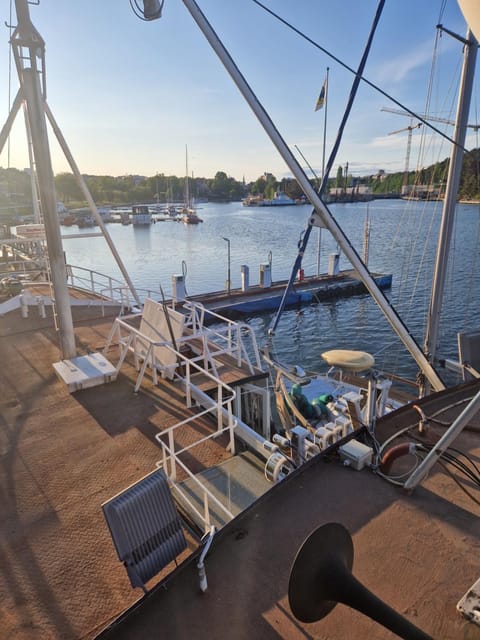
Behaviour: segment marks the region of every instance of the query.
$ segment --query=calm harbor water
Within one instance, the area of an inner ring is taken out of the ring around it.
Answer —
[[[229,239],[232,287],[240,287],[240,266],[249,265],[251,284],[258,284],[260,264],[271,260],[273,281],[288,277],[297,252],[298,241],[311,211],[310,205],[278,208],[247,208],[238,203],[222,204],[200,204],[198,213],[205,222],[195,226],[171,221],[159,222],[144,228],[109,223],[108,229],[134,283],[137,287],[157,290],[160,284],[170,296],[172,275],[186,270],[186,293],[193,294],[224,289],[227,277]],[[422,344],[441,214],[441,202],[377,201],[367,203],[337,204],[331,206],[331,211],[358,252],[362,255],[365,217],[370,219],[369,268],[374,271],[393,274],[393,286],[387,295],[416,339]],[[331,348],[364,349],[374,354],[379,367],[412,377],[417,369],[369,295],[350,298],[336,300],[284,312],[273,341],[274,352],[282,361],[314,369],[322,367],[320,353]],[[480,327],[480,276],[479,223],[480,205],[458,205],[445,297],[440,348],[441,356],[456,356],[456,332]],[[64,246],[69,263],[121,278],[119,270],[103,238],[65,239]],[[318,233],[314,230],[302,264],[306,274],[317,273]],[[336,243],[324,229],[321,235],[320,272],[327,272],[329,254],[336,251]],[[246,319],[255,328],[260,344],[265,343],[271,313]],[[349,262],[341,255],[340,268],[349,268]],[[62,228],[62,234],[79,232],[74,228]]]

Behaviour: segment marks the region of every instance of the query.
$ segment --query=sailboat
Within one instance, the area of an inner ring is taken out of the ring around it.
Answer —
[[[182,217],[182,221],[186,224],[197,224],[204,221],[197,215],[193,205],[193,199],[190,194],[189,176],[188,165],[188,149],[186,145],[185,149],[186,157],[186,163],[185,186],[184,194],[185,198],[184,204],[180,211]]]

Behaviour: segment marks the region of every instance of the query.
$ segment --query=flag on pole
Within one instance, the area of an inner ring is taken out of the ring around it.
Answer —
[[[326,98],[327,88],[327,78],[325,78],[325,79],[315,106],[315,112],[319,110],[324,106]]]

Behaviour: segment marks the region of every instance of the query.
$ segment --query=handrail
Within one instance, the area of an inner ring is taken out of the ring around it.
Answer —
[[[227,517],[230,521],[234,518],[234,514],[229,511],[198,479],[186,466],[186,465],[175,456],[175,461],[184,471],[192,482],[197,485],[203,495],[204,501],[204,514],[202,515],[197,508],[189,498],[187,493],[177,484],[173,480],[172,488],[180,494],[189,507],[204,524],[204,529],[206,533],[211,527],[209,501],[213,502]],[[162,466],[166,469],[166,452],[170,453],[168,446],[162,441],[160,441],[163,453],[163,461],[156,464],[157,468]],[[161,434],[157,434],[157,440]],[[204,440],[202,440],[195,444],[198,444]]]
[[[120,368],[128,351],[133,351],[136,362],[141,358],[143,363],[137,379],[136,391],[140,386],[147,364],[150,364],[156,383],[156,369],[162,366],[155,361],[154,350],[157,347],[165,348],[175,355],[174,375],[184,383],[187,407],[191,408],[196,391],[200,396],[200,390],[191,382],[192,368],[214,382],[217,387],[217,399],[202,395],[204,408],[207,402],[209,406],[155,435],[163,450],[163,464],[173,485],[176,480],[178,464],[201,487],[204,496],[205,512],[203,516],[195,509],[194,505],[190,505],[206,525],[206,531],[210,525],[209,506],[212,501],[223,509],[230,519],[234,516],[200,483],[179,459],[180,454],[200,444],[225,432],[230,432],[229,449],[233,455],[235,446],[234,433],[237,422],[233,415],[232,404],[237,395],[236,391],[197,362],[206,358],[204,353],[195,358],[189,358],[178,350],[178,346],[192,339],[192,336],[185,336],[177,342],[177,350],[168,341],[154,341],[125,321],[139,314],[131,314],[123,319],[116,318],[105,347],[108,349],[117,331],[121,352],[120,359],[116,370]],[[215,411],[217,415],[217,430],[184,447],[180,451],[175,451],[174,432],[179,428]],[[162,437],[168,437],[168,444],[162,441]],[[183,368],[183,378],[178,371]],[[138,352],[141,344],[142,353]],[[224,427],[224,419],[228,423]],[[122,329],[126,332],[122,336]]]
[[[253,330],[248,324],[234,321],[227,318],[207,308],[202,304],[198,302],[185,300],[183,303],[184,308],[192,312],[188,320],[191,322],[193,331],[197,330],[206,331],[212,338],[216,337],[226,342],[230,347],[230,351],[233,355],[236,351],[237,360],[241,360],[242,355],[250,365],[250,360],[242,339],[242,333],[248,334],[251,342],[256,367],[263,371],[262,361],[255,334]],[[205,324],[206,316],[212,321],[222,322],[226,327],[223,333],[210,328]],[[236,337],[235,348],[231,346],[234,342],[234,333]]]

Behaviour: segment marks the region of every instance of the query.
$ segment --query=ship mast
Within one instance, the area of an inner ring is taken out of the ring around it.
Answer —
[[[57,316],[61,350],[64,358],[69,359],[76,355],[75,340],[66,273],[65,261],[58,221],[55,189],[48,138],[46,118],[44,106],[46,89],[45,70],[45,43],[32,24],[29,13],[28,0],[15,0],[18,25],[13,34],[11,41],[20,82],[22,97],[26,104],[36,172],[38,179],[40,205],[43,217],[49,262]]]
[[[424,352],[431,363],[434,361],[438,345],[439,326],[448,262],[448,258],[455,215],[456,203],[461,174],[465,140],[472,93],[478,42],[470,29],[465,40],[448,31],[449,34],[458,39],[464,44],[463,66],[457,106],[457,110],[449,168],[440,229],[428,316],[424,348]],[[427,385],[423,384],[421,390],[424,395],[428,390]]]
[[[45,43],[31,22],[28,4],[28,0],[15,0],[18,24],[11,38],[11,43],[20,84],[20,88],[14,101],[7,120],[0,133],[0,151],[2,150],[21,105],[25,107],[27,136],[32,175],[32,185],[35,181],[39,186],[38,195],[41,216],[44,225],[50,276],[53,290],[54,313],[59,334],[61,351],[64,359],[72,359],[76,354],[75,340],[66,271],[65,259],[58,220],[55,188],[47,130],[47,118],[96,221],[114,257],[137,304],[141,305],[140,299],[100,215],[86,184],[47,103],[46,96]],[[34,209],[37,198],[33,188]],[[37,180],[33,180],[34,172]]]

